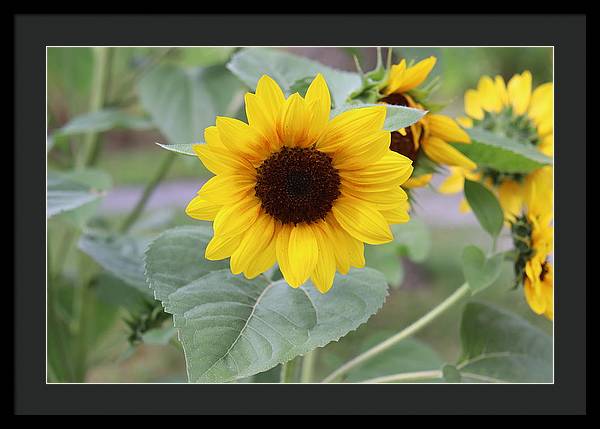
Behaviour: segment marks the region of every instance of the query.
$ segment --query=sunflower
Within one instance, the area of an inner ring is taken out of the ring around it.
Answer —
[[[548,319],[553,319],[553,267],[550,261],[550,256],[553,246],[552,210],[545,198],[547,197],[546,192],[537,192],[536,184],[532,184],[527,190],[525,199],[526,203],[526,212],[512,222],[511,229],[514,244],[517,251],[517,256],[515,264],[515,270],[518,282],[522,282],[526,300],[532,310],[537,314],[544,314]]]
[[[459,166],[469,169],[473,169],[477,166],[458,150],[451,146],[448,142],[463,143],[470,143],[470,139],[467,133],[450,117],[439,114],[428,114],[419,121],[409,127],[392,132],[390,150],[406,156],[415,162],[415,167],[418,171],[419,159],[423,153],[429,159],[440,165]],[[425,110],[423,105],[416,101],[414,93],[418,86],[424,82],[436,63],[436,57],[430,57],[408,67],[404,58],[400,63],[391,67],[387,84],[383,92],[383,96],[379,101],[386,104],[405,106]],[[407,188],[421,187],[428,184],[432,177],[432,173],[423,173],[412,177],[403,186]]]
[[[255,94],[246,93],[245,104],[248,123],[225,117],[216,117],[216,125],[205,129],[205,144],[195,145],[194,150],[202,162],[215,176],[208,180],[188,205],[185,213],[196,219],[213,221],[214,235],[204,252],[208,260],[230,259],[231,272],[253,278],[268,270],[277,262],[286,282],[293,287],[299,287],[310,278],[317,289],[324,294],[331,288],[336,270],[345,275],[351,267],[365,267],[364,244],[382,244],[394,239],[388,224],[408,222],[408,196],[400,187],[410,176],[413,169],[411,159],[389,150],[390,132],[382,130],[387,111],[384,106],[373,106],[349,110],[330,120],[331,97],[325,79],[319,74],[311,83],[304,98],[296,92],[287,98],[274,80],[264,75],[258,82]]]
[[[469,116],[460,118],[457,121],[466,127],[477,126],[534,146],[542,153],[550,157],[553,157],[553,83],[545,83],[532,90],[532,75],[528,70],[520,74],[514,75],[506,85],[502,76],[497,76],[493,79],[487,75],[481,78],[476,89],[468,89],[464,95],[465,113]],[[538,187],[552,187],[552,167],[541,167],[546,171],[540,174],[538,170],[528,174],[504,172],[491,168],[481,167],[476,169],[453,169],[447,180],[450,184],[444,182],[440,188],[440,192],[453,193],[461,191],[452,185],[467,174],[476,177],[495,191],[507,219],[512,219],[519,214],[523,205],[526,189],[532,181],[546,181],[538,183]]]

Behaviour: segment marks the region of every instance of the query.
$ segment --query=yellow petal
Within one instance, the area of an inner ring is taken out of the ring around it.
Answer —
[[[473,126],[473,121],[471,118],[462,116],[463,117],[461,117],[456,118],[456,120],[462,127],[467,128],[472,128]]]
[[[222,174],[214,176],[205,183],[197,194],[203,199],[215,203],[223,205],[237,202],[248,194],[254,187],[256,182],[252,176],[246,175],[231,175]]]
[[[476,168],[476,164],[456,149],[444,141],[436,137],[431,136],[423,142],[423,149],[428,157],[438,163],[453,166],[459,166],[470,170]]]
[[[553,84],[550,82],[538,86],[532,93],[528,114],[528,116],[537,122],[553,110]]]
[[[462,167],[450,167],[450,175],[442,182],[438,188],[439,192],[446,194],[454,194],[462,191],[464,187],[464,179],[465,179]]]
[[[279,110],[276,111],[277,115],[273,115],[274,112],[257,96],[248,92],[245,96],[245,107],[249,125],[260,133],[265,140],[265,144],[271,151],[277,149],[279,145],[279,138],[277,132],[277,118],[279,114]]]
[[[409,211],[410,205],[408,201],[402,201],[396,208],[389,210],[381,210],[381,214],[383,215],[387,222],[391,224],[404,223],[409,222],[410,218],[408,211]]]
[[[377,131],[362,135],[357,135],[355,140],[351,143],[339,148],[332,154],[333,160],[333,166],[340,171],[349,170],[365,169],[369,165],[381,160],[383,156],[390,152],[389,148],[391,137],[391,133],[387,131]]]
[[[405,156],[395,152],[387,151],[379,160],[367,166],[363,169],[355,170],[345,170],[339,171],[340,177],[348,186],[359,189],[363,189],[367,187],[379,188],[383,187],[387,188],[393,185],[400,185],[405,182],[409,178],[413,171],[412,160]]]
[[[236,250],[240,243],[242,238],[242,234],[236,234],[227,236],[215,234],[205,249],[205,257],[209,260],[222,260],[232,255],[232,253]]]
[[[332,287],[336,270],[336,260],[333,248],[333,244],[329,242],[328,237],[322,228],[328,228],[327,224],[323,221],[313,227],[318,246],[318,257],[317,262],[311,276],[311,280],[316,287],[321,293],[325,293]]]
[[[509,105],[509,98],[507,90],[506,85],[502,76],[498,75],[495,78],[494,82],[496,89],[497,96],[501,103],[503,107],[504,107]]]
[[[233,274],[238,274],[246,270],[257,256],[268,246],[272,239],[275,228],[275,221],[271,216],[265,213],[261,213],[253,224],[245,232],[239,246],[231,256],[230,265]]]
[[[320,150],[327,152],[333,152],[339,149],[354,144],[357,138],[362,138],[371,133],[378,132],[382,130],[386,115],[386,107],[382,106],[373,106],[348,110],[338,115],[329,122],[323,134],[317,143],[316,147]]]
[[[193,145],[193,149],[204,165],[208,169],[215,174],[233,174],[246,172],[253,175],[255,171],[254,167],[250,162],[227,149],[224,146],[220,147],[212,147],[206,144],[198,144]]]
[[[254,259],[250,261],[244,272],[245,277],[251,279],[269,270],[275,263],[277,259],[276,254],[276,240],[278,229],[276,226],[273,236],[267,245],[262,251],[258,253]]]
[[[290,147],[303,147],[312,143],[307,140],[310,123],[311,118],[304,99],[296,92],[287,99],[282,108],[278,122],[278,133],[283,144]]]
[[[222,207],[222,205],[213,203],[205,200],[199,196],[195,196],[190,202],[186,208],[186,214],[191,217],[195,219],[201,220],[212,221]]]
[[[396,65],[392,65],[390,69],[389,80],[388,78],[388,83],[385,90],[385,96],[395,92],[399,92],[397,90],[400,86],[404,77],[404,74],[406,70],[406,60],[402,59],[400,63]]]
[[[343,228],[352,236],[357,239],[369,244],[382,244],[391,241],[393,237],[388,225],[382,214],[372,206],[354,198],[344,196],[337,199],[333,206],[332,211],[336,219]]]
[[[222,149],[226,149],[226,147],[221,140],[219,132],[217,126],[210,126],[205,129],[204,134],[204,138],[207,145],[212,149],[218,148]]]
[[[261,205],[257,198],[253,197],[247,197],[232,205],[223,207],[216,216],[213,225],[215,235],[233,235],[240,234],[248,229],[255,221],[258,216]]]
[[[512,77],[507,86],[510,102],[513,108],[513,112],[517,115],[521,115],[527,112],[530,103],[532,83],[532,77],[530,71],[526,71],[519,75],[517,74]]]
[[[261,160],[267,156],[267,148],[264,141],[264,137],[253,128],[247,124],[237,119],[218,116],[216,119],[216,125],[219,132],[220,139],[227,148],[235,154],[242,154],[250,159]]]
[[[276,119],[285,100],[284,93],[275,81],[267,75],[263,75],[258,81],[255,93],[268,113],[269,116],[274,120]]]
[[[397,207],[401,201],[407,201],[408,197],[405,191],[399,186],[393,186],[383,190],[371,190],[368,188],[364,188],[361,190],[342,185],[340,188],[342,196],[350,196],[360,201],[360,202],[368,204],[379,210],[391,210]]]
[[[462,213],[467,213],[471,211],[471,209],[466,199],[464,198],[463,198],[460,203],[459,206],[459,211]]]
[[[550,157],[553,157],[554,151],[554,139],[552,134],[550,134],[542,139],[542,140],[538,147],[540,151],[541,152],[546,155]]]
[[[465,113],[472,118],[479,120],[483,119],[484,113],[481,105],[481,101],[479,93],[474,90],[470,89],[465,92],[464,99],[465,109]]]
[[[491,112],[500,112],[502,109],[502,102],[497,91],[496,86],[493,80],[488,76],[483,76],[480,80],[478,84],[478,91],[480,99],[481,107],[485,110]]]
[[[401,84],[396,88],[394,92],[406,92],[415,88],[425,81],[436,63],[436,58],[432,56],[419,62],[413,66],[407,68],[403,75]]]
[[[305,224],[298,224],[291,229],[289,240],[289,247],[288,251],[289,265],[288,269],[290,277],[285,279],[291,285],[296,287],[305,283],[315,268],[318,258],[318,244],[312,226]]]
[[[428,121],[430,134],[448,142],[466,143],[470,143],[470,139],[468,135],[454,120],[447,116],[436,114],[430,114],[428,117]]]
[[[311,83],[305,95],[305,100],[309,108],[312,113],[311,116],[309,136],[309,140],[314,142],[318,139],[328,123],[331,107],[331,100],[330,93],[323,75],[319,73]]]
[[[543,314],[546,309],[546,303],[540,291],[536,290],[529,279],[526,279],[524,283],[524,291],[527,302],[534,313],[539,314]]]
[[[511,219],[519,215],[521,211],[523,202],[523,190],[520,184],[512,181],[504,181],[498,188],[498,198],[504,212],[506,219]]]
[[[406,181],[402,186],[406,189],[410,189],[422,187],[427,185],[431,180],[433,176],[432,174],[423,174],[425,175],[416,176],[418,177],[413,176]]]

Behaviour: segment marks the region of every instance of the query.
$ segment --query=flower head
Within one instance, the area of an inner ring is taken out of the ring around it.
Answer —
[[[424,186],[431,180],[433,174],[425,172],[418,174],[420,158],[424,155],[438,165],[458,166],[470,169],[477,167],[472,161],[447,142],[462,143],[470,143],[470,139],[467,133],[450,117],[439,114],[428,114],[419,121],[409,127],[392,132],[390,149],[406,156],[415,161],[415,174],[404,186],[409,188]],[[405,106],[415,108],[424,109],[413,92],[425,81],[436,63],[436,57],[430,57],[408,67],[404,58],[400,63],[391,67],[388,82],[384,92],[384,97],[379,100],[387,104]]]
[[[552,207],[548,204],[546,192],[538,192],[535,183],[528,187],[526,194],[526,212],[514,220],[510,226],[517,255],[515,262],[515,271],[518,283],[523,285],[525,297],[531,309],[537,314],[545,314],[549,319],[553,319],[553,267],[550,261],[553,245]]]
[[[205,130],[206,144],[193,146],[204,165],[216,175],[208,180],[188,206],[186,212],[192,218],[213,221],[214,236],[206,248],[205,257],[211,260],[230,258],[231,272],[252,278],[268,270],[277,262],[287,283],[297,288],[310,278],[319,291],[324,293],[331,288],[336,270],[346,275],[350,267],[364,267],[364,243],[381,244],[393,240],[389,224],[408,222],[408,197],[400,186],[410,177],[413,169],[411,159],[389,150],[390,133],[382,129],[386,114],[384,105],[348,110],[330,120],[331,95],[323,77],[320,73],[312,82],[303,98],[297,92],[286,98],[277,83],[265,75],[258,82],[255,94],[246,94],[245,103],[248,122],[217,116],[216,125]]]
[[[532,90],[532,75],[528,70],[520,74],[514,75],[506,85],[502,76],[497,76],[493,79],[488,76],[482,76],[476,89],[470,89],[465,92],[464,101],[466,117],[458,118],[459,123],[466,127],[476,126],[535,147],[542,153],[551,157],[553,153],[553,83],[545,83]],[[512,219],[520,213],[524,203],[526,190],[532,181],[542,180],[537,184],[540,189],[542,184],[551,189],[551,167],[543,167],[544,174],[537,170],[529,174],[508,172],[486,167],[480,167],[469,172],[479,174],[479,179],[493,189],[497,195],[507,219]],[[547,171],[550,171],[550,182],[548,183]],[[450,180],[456,180],[451,176]]]

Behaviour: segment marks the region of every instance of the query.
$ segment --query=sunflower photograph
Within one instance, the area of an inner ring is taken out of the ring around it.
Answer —
[[[46,213],[47,233],[46,384],[373,384],[554,384],[554,273],[561,265],[554,257],[554,47],[320,46],[108,46],[47,46],[46,51]]]

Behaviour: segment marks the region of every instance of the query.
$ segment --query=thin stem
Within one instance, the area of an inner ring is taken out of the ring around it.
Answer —
[[[94,60],[93,80],[90,97],[89,112],[96,112],[102,108],[105,96],[104,91],[105,77],[108,61],[108,57],[107,53],[109,48],[103,47],[93,47]],[[97,143],[97,132],[90,132],[85,135],[82,146],[77,152],[76,167],[81,168],[85,167],[89,163],[92,156],[95,151],[95,147]]]
[[[281,365],[281,369],[280,378],[280,383],[292,383],[294,382],[297,366],[298,359],[295,358]]]
[[[173,152],[166,153],[160,166],[152,180],[146,185],[142,195],[136,205],[127,217],[118,232],[124,233],[127,232],[134,223],[139,217],[143,211],[150,197],[156,188],[168,172],[175,158],[175,153]]]
[[[313,377],[314,369],[316,359],[317,349],[315,349],[303,356],[301,371],[301,383],[310,383]]]
[[[452,294],[436,307],[419,319],[398,333],[387,339],[344,364],[321,381],[325,383],[334,381],[354,368],[368,360],[374,357],[393,346],[404,339],[412,335],[430,323],[452,306],[470,293],[470,288],[466,282]]]
[[[444,376],[441,370],[431,370],[429,371],[423,371],[406,373],[402,373],[385,376],[378,377],[362,381],[359,383],[382,383],[397,382],[412,381],[431,380],[441,378]]]

